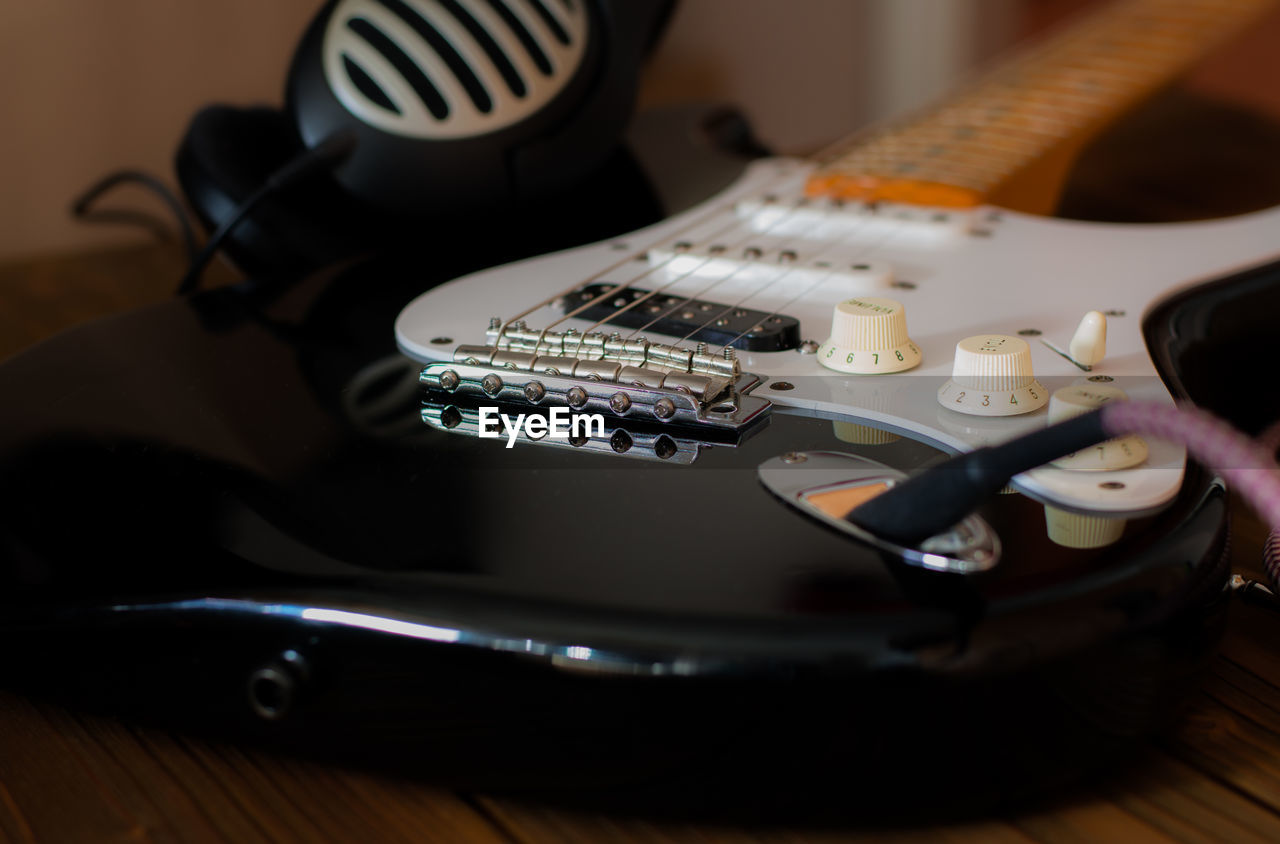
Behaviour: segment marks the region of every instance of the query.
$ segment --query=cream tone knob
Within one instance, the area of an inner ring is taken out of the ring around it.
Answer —
[[[846,300],[836,305],[833,311],[831,338],[819,348],[818,359],[825,366],[836,371],[859,374],[877,374],[903,371],[919,364],[922,358],[919,349],[908,337],[905,310],[902,304],[892,299],[877,297],[860,297]]]
[[[1044,508],[1048,535],[1054,543],[1068,548],[1085,549],[1104,547],[1117,541],[1123,534],[1126,524],[1126,519],[1079,514],[1066,511],[1046,504]]]
[[[956,347],[952,378],[938,390],[938,400],[942,406],[963,413],[984,416],[1007,416],[1031,412],[1045,406],[1050,394],[1033,376],[1030,346],[1025,341],[1015,336],[991,334],[972,336],[960,341]]]
[[[1139,436],[1128,436],[1106,441],[1052,461],[1055,467],[1077,471],[1109,471],[1130,468],[1144,462],[1148,455],[1148,446]],[[1050,425],[1099,407],[1110,402],[1127,400],[1127,395],[1118,388],[1102,384],[1078,384],[1058,389],[1050,398],[1048,414]]]
[[[900,435],[875,427],[838,420],[832,420],[833,434],[839,440],[846,443],[858,445],[879,445],[891,443],[901,439]]]
[[[1106,344],[1107,324],[1105,314],[1095,310],[1085,314],[1070,342],[1068,350],[1070,358],[1082,366],[1091,367],[1102,360],[1106,352]]]

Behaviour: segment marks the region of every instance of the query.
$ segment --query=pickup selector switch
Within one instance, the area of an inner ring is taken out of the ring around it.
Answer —
[[[921,360],[921,352],[908,336],[904,306],[899,301],[880,297],[858,297],[839,302],[833,310],[831,338],[818,349],[818,360],[823,366],[841,372],[859,374],[880,374],[904,371],[918,365]]]
[[[1110,471],[1131,468],[1144,462],[1148,455],[1148,446],[1139,436],[1126,436],[1101,443],[1052,461],[1055,467],[1076,471]],[[1094,409],[1110,402],[1127,400],[1127,396],[1120,388],[1098,384],[1079,384],[1062,388],[1054,392],[1049,403],[1049,423],[1053,424]]]
[[[952,378],[939,389],[937,397],[942,406],[958,412],[981,416],[1007,416],[1033,412],[1048,403],[1049,391],[1033,376],[1030,346],[1025,341],[1016,336],[990,334],[969,337],[960,341],[956,347]]]

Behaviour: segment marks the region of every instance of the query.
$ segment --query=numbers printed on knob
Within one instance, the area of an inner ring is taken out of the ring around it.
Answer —
[[[981,416],[1008,416],[1029,413],[1042,407],[1049,401],[1049,392],[1033,377],[1030,348],[1024,339],[1009,335],[989,334],[967,337],[957,343],[952,378],[938,389],[938,401],[943,407],[956,412]]]
[[[1128,436],[1107,441],[1052,461],[1053,466],[1074,471],[1110,471],[1134,467],[1145,461],[1148,456],[1148,445],[1138,436]]]
[[[852,374],[883,374],[903,371],[918,365],[922,358],[920,350],[908,337],[904,305],[895,300],[878,297],[863,297],[844,300],[833,307],[831,336],[819,347],[818,362],[829,369]]]
[[[947,381],[938,391],[938,400],[943,406],[959,412],[984,416],[1000,416],[1015,415],[1036,410],[1046,403],[1048,392],[1039,382],[1033,379],[1027,385],[1011,390],[983,391],[965,387],[952,380]]]
[[[822,345],[819,350],[818,360],[830,369],[857,374],[872,374],[898,372],[917,365],[921,358],[921,352],[913,342],[909,342],[900,347],[870,351],[862,350],[851,351],[833,345],[828,342]]]
[[[1131,468],[1144,462],[1148,456],[1148,445],[1139,436],[1128,436],[1104,442],[1052,461],[1052,466],[1073,471],[1107,471]],[[1076,384],[1056,390],[1051,398],[1049,413],[1049,423],[1059,422],[1110,402],[1127,400],[1127,395],[1117,387],[1099,384]]]

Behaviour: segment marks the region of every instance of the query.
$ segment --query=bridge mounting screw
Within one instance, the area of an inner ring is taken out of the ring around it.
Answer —
[[[523,392],[526,399],[531,403],[536,404],[542,400],[546,394],[545,388],[539,381],[531,381],[524,386]]]
[[[797,351],[802,354],[810,355],[815,354],[818,352],[820,345],[817,341],[811,340],[804,340],[798,347]]]
[[[663,420],[670,419],[676,413],[676,407],[673,401],[669,398],[663,398],[654,403],[654,415]]]
[[[501,326],[501,322],[500,318],[496,317],[490,317],[489,322],[489,329],[494,330],[498,330]]]
[[[494,374],[488,374],[482,379],[481,384],[482,390],[491,397],[495,396],[501,391],[503,384],[502,379]]]
[[[632,403],[629,397],[624,393],[619,392],[614,394],[610,399],[609,403],[612,411],[620,415],[627,413],[630,408]]]
[[[452,370],[446,370],[440,374],[440,384],[443,389],[451,392],[457,388],[460,382],[460,378],[456,372]]]
[[[582,387],[574,386],[569,389],[566,394],[567,401],[571,407],[579,408],[585,405],[588,400],[588,394]]]

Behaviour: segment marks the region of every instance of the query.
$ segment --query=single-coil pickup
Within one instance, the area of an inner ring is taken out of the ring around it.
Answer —
[[[941,245],[974,233],[976,216],[970,211],[889,203],[869,203],[818,199],[805,199],[793,202],[782,202],[762,197],[740,201],[734,211],[753,231],[779,237],[809,240],[857,242],[892,238],[894,245],[907,246]]]

